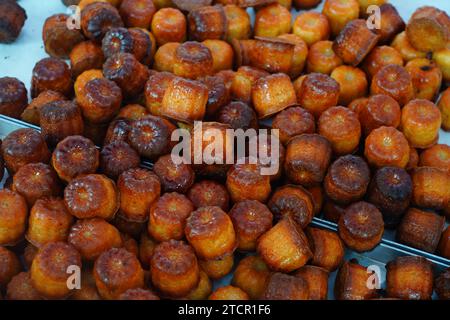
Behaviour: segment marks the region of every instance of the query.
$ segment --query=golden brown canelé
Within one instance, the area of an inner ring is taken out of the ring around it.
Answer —
[[[269,75],[266,71],[258,69],[253,67],[247,66],[240,66],[237,70],[233,78],[231,86],[231,95],[233,99],[241,101],[250,104],[252,101],[252,88],[254,83],[259,79],[265,77]]]
[[[150,114],[150,113],[145,107],[140,104],[128,104],[120,109],[118,115],[117,113],[117,118],[121,118],[128,119],[132,121],[137,120],[139,120]]]
[[[422,99],[416,99],[411,101],[406,105],[404,107],[402,111],[401,125],[405,136],[413,147],[425,149],[435,144],[439,137],[439,131],[441,124],[441,115],[438,108],[430,101]]]
[[[334,155],[343,155],[353,153],[359,145],[361,134],[361,125],[359,120],[357,114],[352,111],[348,108],[339,106],[332,107],[324,111],[319,118],[318,123],[318,133],[322,136],[328,139],[331,144]]]
[[[433,53],[432,57],[433,61],[437,64],[440,69],[441,70],[444,82],[446,84],[450,83],[450,62],[449,58],[450,54],[450,47],[447,47],[443,49]]]
[[[155,174],[159,177],[161,184],[162,189],[166,192],[173,192],[186,193],[193,184],[195,179],[195,174],[191,166],[182,162],[177,163],[183,159],[179,158],[175,162],[170,153],[166,155],[162,156],[155,162],[153,170]]]
[[[151,160],[154,160],[170,151],[171,135],[175,127],[167,120],[157,116],[149,115],[138,120],[132,121],[130,125],[130,130],[128,134],[128,140],[130,145],[142,156]]]
[[[81,268],[82,264],[81,257],[77,250],[72,245],[62,242],[52,242],[44,246],[38,253],[33,261],[30,272],[31,280],[32,285],[40,295],[48,299],[63,299],[69,296],[73,290],[68,285],[68,281],[71,273],[66,272],[72,268],[72,274],[76,268]]]
[[[399,52],[402,56],[405,62],[418,58],[425,58],[427,54],[426,52],[423,52],[416,49],[411,45],[409,41],[405,31],[403,31],[396,35],[391,44],[391,46]]]
[[[244,163],[240,164],[239,163],[232,166],[227,175],[226,183],[227,189],[233,202],[238,202],[244,200],[256,200],[265,203],[270,195],[271,190],[270,177],[266,175],[261,175],[261,164]]]
[[[273,216],[272,213],[267,206],[256,200],[245,200],[235,204],[229,212],[229,216],[231,217],[236,234],[238,243],[238,249],[244,251],[252,251],[256,249],[258,238],[272,227]]]
[[[67,97],[71,97],[73,90],[73,85],[71,72],[69,67],[64,60],[58,59],[59,58],[48,57],[37,62],[32,71],[31,92],[31,97],[34,98],[38,96],[42,91],[51,90],[60,93]]]
[[[311,113],[300,107],[293,106],[295,107],[290,107],[282,111],[275,116],[272,123],[272,129],[277,129],[279,132],[279,137],[281,142],[286,145],[291,138],[297,135],[300,135],[304,133],[314,133],[316,129],[315,120]]]
[[[212,55],[213,59],[213,71],[216,73],[222,70],[231,70],[233,66],[234,58],[234,52],[232,46],[226,42],[222,40],[212,39],[207,39],[202,42],[210,51]]]
[[[252,32],[251,20],[249,15],[245,9],[233,4],[228,4],[224,6],[227,23],[226,40],[231,43],[234,39],[238,40],[243,39],[248,39]]]
[[[206,85],[208,89],[208,99],[206,107],[206,117],[209,119],[214,119],[217,113],[223,106],[227,105],[230,101],[230,93],[226,86],[225,81],[222,77],[212,76],[206,76],[198,80]]]
[[[100,46],[93,41],[84,41],[77,44],[72,50],[69,55],[72,74],[76,78],[85,71],[95,69],[101,69],[104,61],[104,56]]]
[[[439,111],[441,112],[442,123],[441,125],[442,129],[446,131],[450,131],[450,88],[447,88],[442,94],[438,104]]]
[[[345,211],[345,207],[331,201],[331,200],[327,199],[324,204],[323,209],[324,218],[337,224],[339,220],[342,215],[343,215]]]
[[[69,182],[64,192],[64,198],[66,206],[71,214],[80,219],[97,217],[109,220],[112,219],[118,210],[120,205],[119,193],[114,182],[105,176],[98,174],[88,174],[86,175],[81,175]]]
[[[301,89],[296,91],[298,102],[304,109],[310,112],[318,119],[322,113],[329,108],[337,105],[339,97],[340,87],[338,82],[332,78],[324,74],[317,73],[313,73],[307,75],[303,81],[300,88]]]
[[[154,15],[152,19],[151,26],[151,33],[155,36],[158,47],[169,42],[183,42],[186,40],[187,26],[186,18],[185,17],[180,10],[173,8],[162,8],[157,11]]]
[[[361,107],[359,114],[359,119],[364,132],[364,135],[368,136],[373,130],[378,128],[382,126],[385,126],[397,128],[400,124],[401,118],[401,111],[400,106],[395,99],[387,95],[383,94],[372,95],[372,96],[368,98],[367,103]]]
[[[413,208],[410,208],[403,217],[401,222],[397,230],[397,240],[400,242],[421,250],[432,253],[436,251],[445,223],[445,217],[437,215],[437,214]]]
[[[19,170],[19,168],[29,163],[38,163],[36,162],[48,163],[51,155],[46,143],[41,134],[36,130],[29,128],[22,128],[14,131],[8,134],[1,144],[2,153],[5,166],[12,175]]]
[[[284,166],[286,175],[291,182],[302,185],[307,187],[321,183],[325,177],[326,171],[329,165],[332,151],[331,144],[327,139],[317,134],[303,134],[290,139],[286,148],[286,158]]]
[[[409,206],[413,190],[411,177],[404,169],[396,167],[384,167],[377,170],[374,175],[370,184],[367,198],[369,202],[376,206],[382,213],[386,228],[387,227],[393,227],[397,225],[405,211]]]
[[[184,230],[186,225],[187,219],[194,210],[194,207],[191,201],[184,195],[175,192],[163,194],[157,201],[153,203],[150,209],[150,213],[148,225],[148,234],[155,240],[160,242],[167,241],[172,239],[177,240],[182,240],[185,234]]]
[[[103,299],[112,300],[119,298],[120,295],[130,289],[139,288],[144,288],[144,273],[139,261],[135,255],[122,248],[112,248],[102,253],[95,262],[93,271],[95,280],[99,294]]]
[[[306,265],[301,268],[295,272],[295,276],[303,279],[307,282],[309,290],[309,300],[327,300],[328,292],[328,282],[329,272],[325,269],[316,266]]]
[[[39,126],[40,126],[40,111],[42,107],[49,103],[57,101],[62,101],[67,99],[60,93],[53,91],[44,91],[33,99],[24,110],[21,115],[21,119],[26,122]]]
[[[298,277],[278,272],[276,272],[271,274],[271,275],[267,281],[267,285],[262,296],[262,300],[309,300],[310,296],[308,284],[302,277]]]
[[[249,296],[244,291],[239,288],[229,285],[228,286],[224,286],[217,289],[210,295],[208,299],[211,300],[249,300]]]
[[[193,289],[191,291],[186,297],[189,300],[207,300],[207,299],[212,292],[212,282],[204,271],[200,270],[200,279],[198,285]]]
[[[370,165],[375,167],[392,166],[404,168],[408,165],[410,148],[408,141],[403,134],[403,133],[392,127],[381,126],[370,133],[365,142],[365,147],[364,154]]]
[[[174,74],[181,77],[191,79],[196,79],[213,73],[213,58],[210,50],[202,43],[194,41],[187,41],[178,46],[175,52],[175,55],[173,69]]]
[[[344,213],[341,217],[338,224],[339,230],[339,234],[346,246],[358,252],[369,251],[379,244],[383,235],[384,229],[384,224],[381,212],[373,205],[366,202],[361,201],[352,204],[346,208]]]
[[[325,74],[330,75],[334,69],[342,65],[343,63],[342,59],[333,51],[333,41],[323,40],[313,43],[310,48],[307,59],[307,73],[321,73]]]
[[[191,213],[186,222],[185,233],[187,239],[194,249],[198,257],[205,259],[213,259],[222,257],[227,254],[231,254],[236,249],[237,243],[236,236],[231,218],[222,210],[218,207],[202,207]]]
[[[288,75],[293,79],[297,77],[301,74],[304,69],[309,52],[308,47],[306,43],[300,36],[290,33],[286,34],[282,34],[276,38],[284,40],[291,43],[295,45],[293,54],[292,59],[292,63],[291,68]]]
[[[450,227],[447,226],[447,227],[442,233],[440,241],[438,246],[438,250],[439,254],[443,256],[448,259],[449,259],[450,255]]]
[[[208,87],[202,83],[198,81],[176,77],[169,82],[163,96],[161,104],[161,115],[178,121],[190,123],[204,118],[206,111],[206,107],[208,100]]]
[[[84,125],[81,110],[75,102],[58,100],[58,101],[51,102],[43,106],[40,110],[40,118],[39,123],[41,127],[41,133],[49,146],[54,147],[62,140],[69,136],[79,135],[83,134],[84,129]]]
[[[182,241],[171,240],[163,242],[156,246],[151,262],[151,268],[150,270],[151,280],[156,289],[160,291],[165,296],[176,298],[185,296],[191,292],[198,284],[200,280],[200,271],[197,258],[192,247]]]
[[[372,276],[377,277],[376,273],[372,275],[367,272],[367,267],[361,265],[356,261],[351,260],[345,262],[340,268],[336,277],[334,289],[335,298],[338,300],[366,300],[378,297],[377,289],[373,288],[369,288],[367,285],[370,277]],[[377,279],[378,283],[382,279]]]
[[[319,41],[326,40],[330,37],[330,28],[328,20],[326,16],[321,13],[312,11],[308,11],[306,12],[302,12],[296,17],[292,27],[292,32],[297,35],[301,37],[306,43],[309,46]]]
[[[59,196],[61,193],[61,189],[60,182],[57,175],[49,165],[41,163],[30,163],[20,168],[14,175],[13,178],[12,190],[22,195],[26,200],[29,207],[31,208],[38,199],[47,196]]]
[[[149,76],[149,72],[148,68],[137,60],[133,54],[129,53],[120,52],[113,55],[107,59],[103,66],[103,73],[106,78],[116,83],[121,89],[124,97],[131,98],[138,95],[143,92],[145,84]]]
[[[424,99],[434,101],[438,94],[441,87],[442,81],[442,72],[438,66],[434,61],[427,59],[415,59],[410,61],[406,64],[405,69],[410,73],[415,93],[415,99]]]
[[[152,18],[156,11],[155,5],[154,5],[152,0],[125,0],[120,3],[119,12],[123,20],[126,27],[137,27],[146,29],[150,29]]]
[[[128,234],[126,233],[121,233],[121,237],[123,244],[123,248],[134,255],[134,256],[138,257],[139,253],[139,247],[137,241]]]
[[[27,17],[26,11],[15,1],[2,1],[0,4],[0,18],[2,21],[2,25],[0,28],[0,43],[12,43],[17,39],[20,34]]]
[[[139,155],[130,145],[125,142],[121,141],[113,141],[113,142],[104,146],[100,154],[100,167],[101,171],[110,178],[116,180],[122,172],[126,171],[130,169],[139,167],[140,163],[140,159]]]
[[[227,24],[225,12],[222,5],[216,5],[214,6],[202,6],[191,11],[189,13],[187,17],[188,21],[187,22],[189,30],[189,36],[191,40],[198,41],[203,41],[209,39],[224,39],[226,34],[226,30]]]
[[[29,270],[29,269],[31,266],[32,262],[34,259],[39,250],[38,248],[29,243],[28,242],[24,249],[23,254],[23,258],[25,267]]]
[[[423,151],[420,155],[420,160],[419,165],[422,166],[436,167],[444,170],[450,173],[450,146],[443,144],[437,144]]]
[[[414,89],[411,76],[404,67],[395,64],[391,64],[383,67],[373,76],[370,91],[371,95],[380,94],[386,94],[394,98],[402,107],[414,98]]]
[[[293,6],[297,9],[310,9],[316,7],[322,1],[320,0],[293,0]]]
[[[341,58],[344,63],[352,66],[356,66],[362,62],[363,60],[376,45],[378,41],[379,37],[378,35],[368,28],[365,20],[361,19],[357,19],[348,23],[335,39],[333,45],[334,52]]]
[[[447,268],[436,278],[434,284],[434,288],[438,296],[441,300],[450,300],[450,270]]]
[[[319,185],[315,185],[317,186],[312,186],[307,189],[311,195],[314,205],[314,215],[319,215],[322,211],[322,209],[325,198],[323,187]]]
[[[149,270],[151,258],[153,256],[154,250],[157,244],[157,242],[149,236],[147,230],[143,230],[140,234],[139,241],[139,252],[138,257],[140,261],[142,266],[145,270]]]
[[[275,37],[284,34],[289,33],[291,29],[291,15],[290,11],[279,3],[275,2],[275,3],[267,5],[258,10],[255,16],[254,35],[262,37]]]
[[[170,83],[175,77],[171,72],[152,72],[145,86],[144,92],[145,100],[145,104],[147,108],[152,115],[159,116],[161,115],[162,111],[161,107],[165,92]],[[173,63],[170,64],[173,66]]]
[[[275,219],[278,220],[289,217],[302,228],[305,228],[311,222],[314,215],[314,203],[311,195],[307,190],[300,186],[294,185],[284,185],[286,186],[279,187],[272,195],[268,203],[268,207],[273,214]]]
[[[140,288],[135,288],[133,289],[129,289],[123,293],[119,296],[119,300],[129,300],[133,301],[146,300],[144,301],[151,300],[160,300],[160,298],[153,292],[152,291]]]
[[[226,187],[219,183],[213,180],[203,180],[196,183],[191,187],[187,193],[188,198],[190,199],[196,209],[201,207],[210,206],[218,206],[227,213],[229,208],[230,197]]]
[[[35,203],[31,208],[28,224],[27,232],[25,236],[28,241],[38,248],[42,247],[48,243],[61,241],[64,242],[67,240],[69,234],[69,230],[74,220],[66,208],[64,202],[61,198],[47,197],[43,197],[35,202]]]
[[[219,258],[206,260],[199,259],[199,264],[202,270],[213,280],[217,280],[222,278],[229,274],[232,270],[234,265],[234,253],[230,254],[227,254]]]
[[[19,80],[15,78],[9,77],[2,77],[0,80],[0,114],[19,119],[26,108],[28,103],[28,94],[24,84]]]
[[[81,10],[81,27],[83,32],[86,37],[99,43],[106,33],[108,31],[112,28],[117,27],[123,27],[123,22],[118,10],[113,6],[109,3],[105,2],[95,2],[88,5]]]
[[[367,56],[362,64],[363,71],[364,70],[369,78],[372,79],[375,74],[383,67],[391,64],[396,65],[403,66],[403,58],[401,54],[397,50],[392,47],[386,45],[384,46],[378,46],[373,49]]]
[[[21,271],[21,267],[19,259],[14,252],[11,251],[4,247],[0,247],[0,285],[3,289],[11,280],[11,279]]]
[[[307,227],[306,233],[313,256],[310,262],[313,265],[327,270],[331,272],[335,271],[341,264],[343,260],[345,247],[342,241],[339,237],[337,233],[332,231],[313,227]]]
[[[92,141],[82,136],[76,135],[78,136],[70,136],[58,143],[52,155],[51,163],[58,175],[63,181],[68,182],[74,178],[81,174],[86,174],[95,173],[99,165],[99,152],[98,150]]]
[[[418,152],[416,148],[410,147],[410,158],[407,165],[405,169],[408,171],[409,171],[412,169],[417,167],[419,162],[419,156]]]
[[[79,219],[71,228],[68,237],[67,242],[74,246],[80,253],[84,261],[93,261],[99,257],[101,253],[115,247],[116,248],[123,247],[123,242],[119,231],[115,227],[104,220],[99,218],[92,218],[88,219]]]
[[[75,28],[71,29],[68,28],[69,15],[65,14],[56,14],[47,18],[44,23],[42,32],[42,36],[45,50],[50,56],[58,58],[67,59],[70,53],[75,46],[84,40],[84,36],[80,30]]]
[[[6,300],[24,300],[28,301],[33,300],[41,300],[43,299],[39,293],[34,288],[31,281],[30,272],[21,272],[13,277],[7,286],[6,293]]]
[[[402,256],[404,257],[399,257],[387,264],[386,285],[387,296],[391,298],[396,298],[412,300],[430,300],[433,292],[433,276],[432,263],[422,257],[416,256]]]
[[[339,157],[339,158],[329,166],[324,182],[324,189],[327,196],[335,202],[344,205],[360,200],[366,193],[370,180],[370,169],[364,159],[358,156],[350,155]]]
[[[150,207],[159,197],[161,193],[161,186],[158,177],[152,172],[143,168],[132,168],[122,173],[119,177],[117,183],[117,187],[120,194],[120,213],[122,217],[130,221],[139,222],[144,222],[148,219]]]
[[[251,299],[260,299],[263,294],[268,280],[270,276],[270,271],[268,267],[262,259],[258,256],[247,256],[240,261],[238,265],[233,274],[232,285],[241,289],[246,292]]]
[[[384,3],[379,7],[380,11],[380,28],[374,30],[380,37],[378,42],[382,44],[389,43],[393,40],[396,35],[403,31],[405,27],[405,23],[395,7],[391,4],[387,3]],[[381,1],[384,2],[384,0]]]
[[[347,106],[351,102],[356,99],[362,97],[366,95],[368,90],[368,82],[366,76],[364,72],[358,68],[353,67],[349,66],[338,66],[332,71],[330,76],[338,82],[340,86],[340,93],[338,103]]]
[[[323,7],[322,12],[327,18],[330,24],[330,28],[332,32],[333,36],[338,36],[343,29],[345,29],[346,25],[352,21],[358,18],[360,9],[357,0],[326,0]]]
[[[307,262],[313,255],[309,246],[307,238],[301,228],[290,218],[288,217],[281,220],[259,238],[257,246],[257,251],[262,258],[272,270],[284,272],[290,272],[299,268],[306,264]]]
[[[417,9],[412,15],[406,26],[406,33],[411,44],[416,49],[424,52],[435,51],[439,50],[445,47],[445,45],[450,39],[450,18],[446,12],[431,6],[424,6]]]
[[[450,201],[450,175],[445,171],[441,169],[432,167],[419,167],[412,170],[411,175],[413,187],[412,200],[412,204],[419,207],[440,210],[444,209],[448,205],[448,201]]]

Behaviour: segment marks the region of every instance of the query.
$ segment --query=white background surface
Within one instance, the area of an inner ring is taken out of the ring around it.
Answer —
[[[0,77],[8,76],[15,77],[21,80],[29,90],[32,70],[37,61],[47,56],[44,50],[42,40],[42,27],[45,19],[51,15],[58,13],[69,13],[67,8],[62,4],[61,0],[19,0],[20,5],[25,8],[28,18],[20,36],[13,45],[0,44]],[[417,7],[425,5],[431,5],[445,11],[450,14],[450,0],[390,0],[389,2],[396,6],[400,14],[406,22]],[[439,143],[445,143],[450,145],[450,133],[446,133],[441,131]],[[321,10],[323,2],[316,10]]]

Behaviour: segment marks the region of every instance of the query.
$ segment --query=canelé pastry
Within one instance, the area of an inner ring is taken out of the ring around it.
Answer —
[[[196,79],[213,73],[213,58],[210,50],[202,43],[194,41],[189,41],[183,43],[176,48],[173,69],[174,74],[181,77],[191,79]]]
[[[41,163],[30,163],[23,166],[14,174],[13,179],[12,190],[22,195],[26,200],[30,209],[38,199],[48,196],[57,196],[61,195],[61,189],[60,182],[56,173],[49,165]]]
[[[397,230],[397,237],[398,241],[411,246],[431,253],[436,251],[445,223],[445,218],[434,213],[428,212],[413,208],[410,208],[403,217],[401,222]]]
[[[406,64],[405,69],[410,73],[415,93],[415,99],[424,99],[434,101],[438,94],[441,87],[442,81],[442,72],[437,64],[431,60],[425,59],[415,59],[410,61]]]
[[[322,12],[329,20],[331,30],[333,35],[336,36],[340,33],[349,22],[353,21],[358,18],[360,9],[357,0],[352,0],[348,1],[344,0],[326,0],[323,7]]]
[[[321,73],[325,74],[330,75],[334,69],[342,65],[343,63],[342,59],[333,51],[333,41],[323,40],[313,43],[309,49],[307,60],[307,73]]]
[[[433,167],[419,167],[411,170],[411,177],[413,186],[412,201],[414,205],[419,207],[440,210],[445,209],[450,197],[450,175],[445,171],[441,169]]]
[[[118,178],[121,173],[130,169],[139,167],[140,163],[140,159],[139,155],[130,145],[125,142],[121,141],[114,141],[109,144],[104,146],[100,154],[100,168],[103,173],[114,180]]]
[[[15,78],[9,77],[2,77],[0,80],[0,114],[15,118],[19,118],[27,106],[28,100],[27,94],[27,90],[24,84],[19,80]]]
[[[95,69],[101,69],[104,61],[104,57],[103,52],[100,45],[91,40],[78,43],[72,50],[69,55],[72,74],[76,78],[85,71]]]
[[[132,121],[136,120],[140,120],[151,113],[143,106],[139,104],[128,104],[120,109],[118,115],[117,113],[117,118],[121,118],[128,119]]]
[[[33,69],[31,84],[31,97],[34,98],[38,96],[42,91],[51,90],[60,93],[67,97],[71,97],[73,90],[73,85],[71,72],[69,67],[65,62],[65,61],[57,58],[49,57],[50,58],[45,58],[37,62]]]
[[[213,6],[203,6],[194,9],[189,12],[188,17],[188,21],[189,35],[191,40],[198,41],[203,41],[209,39],[224,39],[226,34],[227,20],[223,6],[219,5]]]
[[[144,93],[146,106],[152,115],[160,116],[163,113],[161,108],[164,95],[167,88],[169,84],[175,77],[172,73],[168,72],[164,72],[152,72],[145,86]],[[170,64],[173,66],[173,63]]]
[[[307,190],[300,186],[292,185],[286,185],[277,189],[273,194],[268,202],[268,206],[276,219],[278,220],[289,217],[302,228],[305,228],[311,222],[314,215],[314,203],[311,195]]]
[[[171,154],[166,155],[162,156],[155,162],[153,170],[160,180],[162,189],[166,192],[173,192],[186,193],[193,184],[195,179],[195,174],[191,166],[182,162],[174,161]]]
[[[390,46],[385,45],[374,47],[364,60],[361,66],[366,73],[370,80],[382,67],[392,64],[395,65],[403,66],[404,64],[403,58],[400,52],[396,49]]]
[[[448,268],[442,272],[436,279],[434,284],[435,290],[439,298],[443,300],[450,300],[450,293],[449,295],[450,289],[450,271]]]
[[[74,178],[81,174],[86,174],[95,173],[99,165],[99,152],[92,141],[82,136],[76,135],[78,136],[70,136],[58,143],[52,155],[51,163],[53,167],[61,179],[67,182],[71,181]]]
[[[234,255],[233,253],[227,254],[219,258],[207,260],[200,259],[199,264],[202,270],[207,274],[209,278],[213,280],[217,280],[222,278],[229,274],[232,270],[234,265]]]
[[[251,299],[257,299],[261,298],[264,292],[266,285],[267,281],[270,276],[270,271],[268,267],[265,263],[260,257],[256,256],[247,256],[240,261],[238,265],[233,274],[232,285],[237,287],[241,289],[247,293]]]
[[[282,111],[275,116],[272,123],[272,129],[278,129],[280,141],[286,145],[290,138],[305,133],[314,133],[316,129],[315,120],[311,113],[300,107],[293,106]]]
[[[76,178],[71,180],[64,191],[64,198],[66,206],[71,214],[80,219],[97,217],[109,220],[112,219],[118,210],[120,205],[119,193],[114,182],[105,176],[98,174],[89,174],[85,175],[81,175]]]
[[[210,51],[212,55],[213,59],[213,71],[216,73],[222,70],[228,70],[232,69],[234,60],[234,52],[232,46],[226,42],[222,40],[212,39],[207,39],[202,42]]]
[[[144,288],[144,272],[136,256],[122,248],[113,248],[102,253],[95,262],[93,273],[100,296],[104,299],[111,300],[119,298],[120,295],[130,289],[139,288]]]
[[[231,198],[233,202],[238,202],[244,200],[257,200],[261,202],[266,202],[271,192],[270,177],[266,175],[261,175],[261,166],[258,164],[247,163],[239,164],[239,163],[232,166],[232,168],[228,171],[227,176],[226,185]]]
[[[208,276],[204,271],[200,270],[200,279],[198,285],[193,289],[191,291],[186,297],[189,300],[206,300],[212,292],[212,283]]]
[[[371,95],[380,94],[386,94],[394,98],[402,107],[414,98],[414,89],[411,76],[404,67],[395,64],[391,64],[383,67],[373,76],[370,91]]]
[[[200,280],[200,271],[197,259],[191,246],[181,241],[170,240],[170,241],[163,242],[156,247],[151,262],[151,266],[150,273],[152,282],[155,287],[165,295],[171,297],[182,297],[190,293],[198,284]]]
[[[433,274],[432,265],[429,261],[422,257],[416,256],[402,256],[388,263],[386,267],[387,271],[386,278],[386,288],[387,296],[391,298],[396,298],[412,300],[430,300],[433,292]]]
[[[132,168],[120,174],[117,183],[117,187],[120,194],[120,214],[126,219],[130,221],[141,222],[145,222],[148,218],[151,205],[159,198],[161,191],[161,186],[158,177],[152,172],[143,168]]]
[[[344,256],[344,245],[342,241],[336,233],[331,231],[312,227],[308,227],[306,230],[306,234],[308,238],[311,250],[313,253],[311,264],[325,269],[331,272],[336,270],[342,263]]]
[[[443,130],[448,131],[450,131],[450,89],[447,88],[442,94],[438,104],[439,111],[441,112],[441,118],[442,122],[441,126]]]
[[[446,48],[440,50],[433,53],[432,57],[433,61],[437,64],[440,69],[442,73],[443,79],[446,84],[448,84],[450,80],[450,64],[449,60],[450,52],[450,47],[446,47]]]
[[[341,217],[338,224],[339,228],[339,234],[346,246],[358,252],[369,251],[379,244],[383,235],[384,229],[384,224],[381,212],[373,205],[362,201],[354,203],[345,209],[344,213]]]
[[[325,269],[316,266],[306,265],[301,268],[295,272],[295,276],[301,278],[307,282],[309,290],[309,300],[327,300],[328,292],[328,280],[329,272]]]
[[[27,240],[35,246],[40,248],[51,242],[66,241],[68,237],[70,228],[74,220],[66,208],[64,202],[61,198],[45,197],[36,201],[34,205],[31,208],[28,224],[27,232],[25,236]]]
[[[420,160],[419,165],[424,166],[435,167],[440,168],[450,173],[450,146],[443,144],[437,144],[423,151],[420,155]]]
[[[175,192],[163,194],[160,198],[151,205],[148,227],[148,234],[154,239],[161,242],[173,239],[176,240],[181,240],[184,238],[187,219],[194,210],[194,207],[191,201],[185,196]]]
[[[83,32],[86,37],[99,43],[109,29],[116,27],[123,27],[123,22],[118,10],[113,6],[109,3],[105,2],[94,2],[84,7],[81,11],[81,27]]]
[[[4,0],[0,4],[0,20],[2,21],[2,25],[0,28],[0,43],[12,43],[17,39],[20,34],[27,17],[26,11],[15,1]]]
[[[39,132],[30,128],[22,128],[14,131],[8,134],[1,144],[1,148],[5,165],[9,172],[13,174],[18,171],[19,168],[29,163],[38,163],[36,162],[48,163],[51,155],[45,141]]]
[[[338,300],[366,300],[376,298],[378,295],[376,288],[371,288],[367,285],[370,277],[377,277],[376,273],[372,275],[367,272],[367,267],[361,265],[356,261],[349,260],[345,262],[340,268],[336,277],[334,289],[335,298]],[[382,279],[376,279],[377,283]]]
[[[119,12],[123,20],[126,27],[137,27],[146,29],[150,29],[152,18],[156,11],[155,6],[151,0],[125,0],[120,3]]]
[[[257,11],[255,16],[254,35],[262,37],[275,37],[279,35],[289,33],[291,28],[291,14],[289,10],[278,3],[274,3],[263,7]]]
[[[394,38],[398,34],[403,31],[405,27],[405,23],[400,15],[394,5],[388,3],[384,3],[386,0],[374,0],[377,2],[382,2],[379,8],[380,10],[380,28],[374,31],[380,36],[379,43],[390,43]]]
[[[187,220],[185,231],[185,234],[187,239],[194,249],[198,257],[205,259],[212,259],[219,258],[234,251],[236,247],[236,236],[231,219],[227,214],[218,207],[202,207],[191,213]]]
[[[228,211],[230,198],[229,194],[225,186],[213,180],[203,180],[196,183],[191,187],[187,193],[188,198],[190,199],[193,204],[195,208],[205,207],[206,206],[217,206],[226,212]]]
[[[39,126],[40,124],[40,111],[42,107],[49,103],[56,101],[67,100],[61,93],[53,91],[44,91],[31,101],[21,114],[21,119],[26,122]]]
[[[248,39],[252,32],[252,28],[250,16],[245,9],[233,4],[228,4],[224,6],[227,23],[226,40],[231,43],[233,39],[239,40],[240,39]]]
[[[80,254],[78,252],[72,245],[62,242],[53,242],[45,245],[38,253],[33,261],[30,271],[31,281],[32,285],[40,295],[48,299],[63,299],[69,296],[74,291],[67,284],[71,273],[66,272],[71,268],[76,267],[81,268],[82,263]]]
[[[28,301],[33,300],[42,300],[41,295],[34,288],[31,282],[30,272],[21,272],[13,277],[7,286],[6,295],[7,300],[24,300]]]
[[[288,74],[292,79],[298,77],[302,72],[305,66],[309,51],[306,43],[300,36],[290,33],[286,33],[288,34],[283,34],[278,36],[277,38],[290,42],[294,44],[293,60],[292,61],[291,69]]]
[[[202,83],[206,85],[208,89],[208,101],[206,107],[206,118],[213,119],[219,110],[230,102],[230,92],[226,86],[225,81],[222,77],[212,76],[206,76],[199,79]]]
[[[186,19],[182,12],[177,9],[173,8],[162,8],[155,13],[152,19],[151,26],[151,33],[155,36],[158,47],[162,45],[169,42],[182,42],[186,40],[187,24]]]
[[[323,181],[330,162],[332,150],[330,142],[325,138],[317,134],[302,134],[291,139],[288,143],[286,149],[286,158],[284,168],[287,176],[293,183],[302,185],[307,187],[309,186],[318,184]]]
[[[392,47],[398,51],[406,62],[417,58],[425,58],[427,54],[426,52],[423,52],[416,49],[411,45],[409,41],[405,31],[403,31],[396,35],[391,44]]]
[[[272,270],[284,272],[290,272],[299,268],[306,264],[313,255],[309,246],[306,236],[300,227],[291,218],[287,217],[278,222],[278,223],[259,238],[257,247],[257,251],[262,258]]]
[[[11,279],[21,271],[21,267],[19,259],[14,252],[11,251],[4,247],[0,247],[0,260],[1,264],[0,271],[0,286],[3,288],[9,283]]]
[[[229,216],[231,217],[236,234],[238,243],[238,250],[250,251],[255,250],[257,245],[257,241],[262,234],[269,230],[272,226],[273,215],[267,206],[256,200],[245,200],[235,204],[229,212]]]
[[[262,296],[262,300],[308,300],[310,297],[308,283],[302,277],[298,277],[282,273],[276,272],[271,275],[267,282],[267,285]]]
[[[152,291],[140,288],[135,288],[133,289],[129,289],[123,293],[119,296],[119,300],[129,300],[133,301],[146,300],[160,300],[160,298],[153,292]]]
[[[84,260],[89,261],[93,261],[99,257],[101,253],[112,248],[118,248],[123,246],[123,242],[119,231],[115,227],[104,220],[99,218],[91,218],[89,219],[82,219],[77,221],[70,229],[67,241],[78,250]]]
[[[318,12],[310,11],[305,11],[307,12],[302,12],[296,17],[292,27],[292,32],[297,35],[301,37],[306,43],[309,46],[319,41],[326,40],[330,37],[330,29],[329,22],[326,16]]]
[[[378,128],[382,126],[385,126],[397,128],[400,124],[401,118],[401,110],[400,106],[395,99],[387,95],[383,94],[379,94],[369,97],[366,104],[362,106],[359,112],[359,118],[363,130],[365,135],[368,136],[373,130]]]
[[[255,68],[248,66],[240,66],[237,70],[233,78],[230,90],[231,90],[231,97],[237,100],[250,104],[252,100],[252,88],[254,83],[259,79],[269,75],[266,71]]]
[[[347,105],[354,100],[361,97],[365,96],[368,90],[368,82],[366,76],[364,72],[358,68],[353,67],[349,66],[338,66],[332,71],[330,76],[338,82],[340,86],[340,93],[338,103],[342,105]]]
[[[397,225],[406,209],[408,208],[411,199],[413,187],[411,177],[404,169],[396,167],[383,167],[376,171],[371,181],[368,194],[368,201],[377,207],[382,213],[386,227],[393,227]]]
[[[211,300],[249,300],[249,296],[242,290],[239,288],[229,285],[227,286],[221,287],[216,290],[210,295],[208,299]]]

